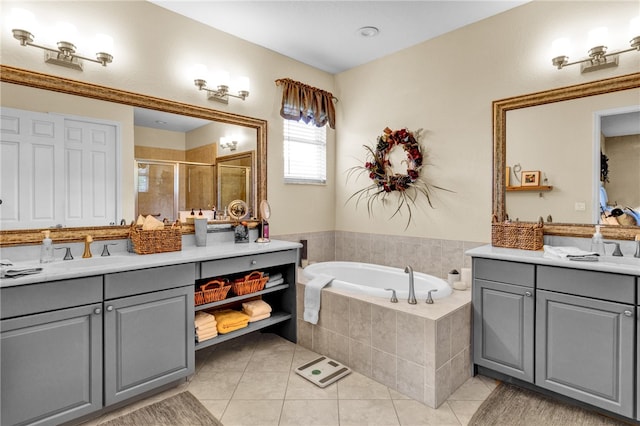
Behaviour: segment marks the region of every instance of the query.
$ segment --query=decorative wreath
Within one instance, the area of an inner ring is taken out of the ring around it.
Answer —
[[[375,201],[379,199],[383,202],[387,201],[387,197],[398,194],[398,206],[391,217],[399,213],[404,207],[408,213],[407,228],[412,220],[412,208],[415,204],[418,194],[423,194],[426,198],[429,205],[432,208],[430,188],[445,189],[428,183],[425,178],[420,175],[421,170],[424,166],[421,147],[418,141],[422,129],[412,132],[405,128],[398,130],[392,130],[387,127],[377,139],[375,149],[364,145],[369,157],[363,166],[357,166],[350,169],[348,177],[354,173],[366,173],[373,183],[367,187],[359,190],[346,201],[356,198],[356,206],[364,197],[367,201],[367,205],[370,217],[373,213]],[[395,147],[402,147],[408,159],[401,161],[401,165],[406,163],[406,173],[396,173],[390,160],[390,154]]]

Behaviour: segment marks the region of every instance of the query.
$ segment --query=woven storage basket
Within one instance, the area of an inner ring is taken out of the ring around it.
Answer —
[[[535,223],[533,222],[511,222],[501,223],[494,220],[492,224],[492,245],[498,247],[513,248],[527,250],[539,250],[543,248],[543,226],[542,222]]]
[[[158,230],[142,230],[140,227],[132,226],[130,232],[130,237],[132,244],[133,251],[138,254],[150,254],[166,252],[180,251],[182,248],[182,233],[180,225],[172,225]]]
[[[217,279],[208,282],[200,287],[200,291],[194,292],[195,304],[196,306],[222,300],[226,298],[227,294],[231,288],[231,286],[227,280]]]
[[[236,279],[232,285],[232,290],[235,294],[239,296],[259,291],[263,289],[265,285],[268,280],[268,276],[264,277],[262,272],[254,271],[248,275],[243,278]]]

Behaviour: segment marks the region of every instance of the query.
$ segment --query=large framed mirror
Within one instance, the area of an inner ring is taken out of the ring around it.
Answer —
[[[591,237],[598,215],[599,198],[601,135],[605,118],[617,111],[625,114],[633,111],[640,103],[640,72],[627,75],[499,100],[493,102],[494,170],[493,176],[492,203],[493,214],[500,221],[517,218],[528,221],[551,216],[553,220],[545,222],[544,231],[546,235]],[[518,171],[541,171],[540,183],[530,191],[519,190],[512,193],[515,178],[514,165]],[[605,224],[602,231],[606,238],[632,240],[640,231],[640,226],[610,225]],[[578,132],[571,123],[573,116],[582,118],[579,126],[585,128]],[[553,127],[549,117],[555,117],[559,127]],[[559,202],[563,207],[552,210]],[[564,135],[556,139],[554,135]],[[507,176],[511,182],[508,187]]]
[[[83,82],[4,65],[0,65],[0,80],[3,85],[25,87],[42,90],[52,93],[76,96],[89,100],[96,100],[135,108],[162,112],[162,113],[219,123],[223,126],[236,126],[240,129],[239,133],[255,135],[253,150],[256,159],[251,174],[251,210],[259,220],[257,202],[267,197],[267,124],[265,120],[197,106]],[[126,238],[128,234],[128,226],[110,225],[105,222],[105,226],[73,227],[52,230],[55,242],[80,241],[89,231],[95,239],[113,239]],[[28,226],[23,229],[0,230],[0,246],[37,243],[41,241],[40,231],[44,228],[36,226]],[[133,210],[126,207],[136,205],[132,195],[133,188],[128,188],[124,191],[132,200],[114,200],[125,206],[122,217],[132,220]],[[134,159],[133,146],[130,146],[131,158],[124,158],[121,167],[131,168],[133,177]],[[186,232],[192,232],[191,225],[182,229]]]

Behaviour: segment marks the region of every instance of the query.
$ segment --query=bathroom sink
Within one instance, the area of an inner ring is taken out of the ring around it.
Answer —
[[[39,265],[44,266],[48,269],[54,269],[58,270],[65,269],[88,268],[104,266],[116,263],[125,259],[128,256],[122,255],[113,255],[109,256],[96,256],[89,258],[75,258],[72,260],[57,260],[51,264]]]
[[[636,266],[640,268],[640,258],[628,257],[605,256],[600,258],[600,263],[606,263],[610,264],[621,265]]]

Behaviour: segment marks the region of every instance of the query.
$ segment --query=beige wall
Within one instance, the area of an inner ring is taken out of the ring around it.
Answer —
[[[43,63],[40,50],[20,47],[8,31],[1,32],[1,63],[98,84],[260,118],[268,120],[268,197],[272,210],[271,227],[273,235],[334,230],[425,237],[469,241],[490,241],[492,147],[491,102],[496,99],[634,72],[640,68],[640,54],[625,54],[618,68],[582,75],[576,66],[559,71],[550,66],[549,45],[558,36],[580,37],[596,25],[607,25],[614,31],[625,32],[628,19],[638,14],[638,2],[602,1],[534,2],[359,67],[334,76],[187,19],[146,2],[2,2],[2,23],[13,5],[30,8],[41,21],[72,20],[81,34],[108,33],[115,37],[114,62],[106,68],[87,63],[83,73]],[[423,174],[435,183],[456,192],[434,192],[434,210],[419,201],[414,211],[415,223],[405,230],[406,216],[387,219],[393,211],[390,206],[369,218],[366,207],[344,203],[353,192],[369,183],[366,179],[346,181],[346,171],[364,158],[363,144],[371,144],[386,126],[426,129],[424,141],[429,165]],[[333,92],[340,100],[336,106],[338,131],[329,131],[327,186],[285,185],[282,178],[282,121],[279,115],[280,92],[273,80],[287,76]],[[193,64],[203,62],[211,68],[220,63],[234,75],[249,75],[252,92],[245,102],[232,99],[228,106],[210,102],[195,87],[186,70]],[[133,158],[133,146],[125,146],[123,154]]]

